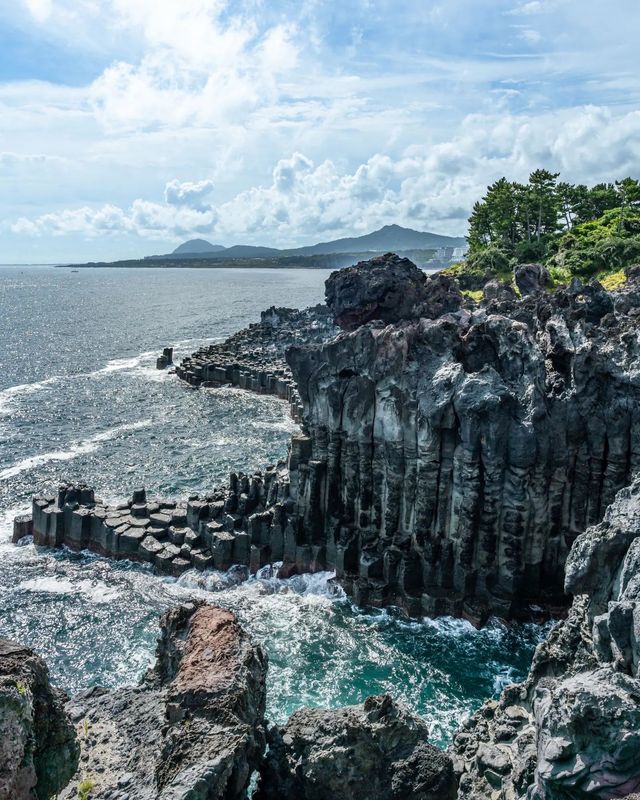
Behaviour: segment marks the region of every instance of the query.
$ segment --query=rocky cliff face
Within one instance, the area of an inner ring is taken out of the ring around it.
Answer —
[[[284,726],[272,728],[269,737],[269,751],[261,771],[258,789],[253,800],[281,800],[288,798],[299,800],[322,800],[333,797],[343,800],[407,800],[455,800],[456,785],[450,757],[428,743],[429,729],[425,722],[387,695],[369,697],[362,705],[346,707],[333,710],[303,708],[293,714]]]
[[[113,690],[93,689],[74,698],[68,705],[81,746],[79,768],[59,800],[77,800],[84,786],[96,800],[212,800],[244,800],[251,773],[258,766],[265,744],[264,719],[267,658],[262,648],[252,643],[231,612],[207,605],[190,604],[170,610],[162,618],[156,665],[140,686]]]
[[[453,282],[441,274],[428,277],[408,260],[389,255],[332,274],[327,283],[328,306],[345,332],[333,337],[325,309],[296,314],[271,309],[259,324],[190,361],[180,374],[191,382],[209,384],[229,379],[255,391],[285,391],[304,430],[292,438],[288,460],[255,475],[231,474],[228,485],[181,503],[146,498],[142,491],[129,502],[112,508],[98,502],[87,487],[63,487],[57,496],[34,499],[33,541],[152,562],[160,571],[177,576],[191,567],[226,569],[235,562],[255,570],[268,563],[284,561],[282,574],[332,568],[358,604],[399,605],[413,615],[461,614],[479,625],[492,611],[506,618],[536,615],[542,605],[553,611],[568,604],[563,591],[564,564],[575,537],[600,519],[617,492],[640,468],[640,275],[632,274],[625,289],[609,294],[597,282],[545,293],[543,276],[528,270],[527,296],[521,301],[511,287],[490,282],[480,306],[463,297]],[[285,350],[290,374],[281,385],[275,377]],[[296,320],[311,329],[293,338]],[[25,534],[29,525],[17,523],[16,538]]]
[[[520,800],[568,800],[623,798],[640,788],[640,481],[636,479],[629,488],[622,489],[600,523],[578,537],[567,560],[566,591],[576,596],[567,619],[559,624],[538,648],[526,683],[508,688],[498,702],[489,701],[455,738],[453,749],[460,778],[460,797],[476,800],[493,797]]]
[[[492,287],[480,307],[464,307],[458,291],[442,276],[430,277],[390,256],[392,285],[385,284],[378,260],[333,274],[327,283],[327,298],[337,321],[348,331],[318,347],[292,347],[286,355],[302,399],[310,453],[304,463],[290,465],[290,481],[300,521],[298,545],[317,546],[359,603],[397,603],[413,614],[464,614],[475,621],[494,611],[506,617],[527,613],[527,606],[562,603],[564,564],[573,541],[589,525],[599,521],[609,503],[640,466],[639,283],[632,280],[625,291],[610,295],[597,284],[576,284],[552,294],[535,291],[520,301],[511,290]]]
[[[64,709],[65,695],[50,686],[46,664],[29,648],[7,640],[0,639],[0,800],[48,800],[63,787],[75,771],[79,749],[74,729]]]

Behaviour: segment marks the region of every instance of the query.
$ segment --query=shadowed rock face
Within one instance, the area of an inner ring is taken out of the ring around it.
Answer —
[[[620,492],[601,522],[578,537],[567,559],[566,589],[576,596],[568,616],[538,648],[527,682],[506,689],[499,702],[490,701],[468,722],[454,740],[453,751],[460,779],[460,796],[472,800],[482,800],[498,789],[516,800],[577,800],[588,797],[603,800],[626,797],[640,790],[640,478]]]
[[[528,603],[562,603],[564,563],[575,536],[600,519],[606,507],[640,466],[640,401],[638,317],[640,302],[639,284],[632,281],[625,291],[612,296],[596,283],[518,300],[508,291],[488,296],[482,308],[388,324],[369,323],[315,348],[290,348],[287,357],[300,392],[311,449],[308,463],[290,471],[300,518],[305,520],[303,544],[326,546],[328,555],[334,550],[338,575],[360,603],[398,603],[414,614],[463,613],[475,621],[491,610],[507,617],[523,612]],[[351,284],[347,281],[343,300],[338,279],[328,285],[328,301],[338,319],[356,320]],[[361,265],[358,280],[369,274]]]
[[[8,640],[0,639],[0,800],[48,800],[64,786],[76,769],[79,748],[73,727],[64,710],[65,694],[51,687],[46,665],[33,651]]]
[[[76,724],[81,746],[80,764],[74,778],[60,796],[61,800],[75,799],[84,779],[92,782],[91,798],[107,800],[157,800],[209,800],[216,798],[239,800],[244,797],[251,774],[258,764],[265,745],[264,725],[266,656],[262,648],[251,643],[231,612],[207,605],[190,604],[170,610],[162,617],[156,664],[140,686],[113,690],[93,689],[73,699],[67,707]]]
[[[269,749],[254,800],[281,800],[285,798],[300,800],[323,800],[333,797],[343,800],[408,800],[454,800],[456,792],[451,760],[447,755],[428,744],[429,728],[423,721],[386,695],[369,697],[362,705],[329,710],[304,708],[294,713],[283,727],[273,727],[269,737]]]
[[[524,264],[519,266],[515,269],[514,278],[517,286],[522,295],[527,295],[544,290],[550,282],[550,276],[548,271],[542,264]]]

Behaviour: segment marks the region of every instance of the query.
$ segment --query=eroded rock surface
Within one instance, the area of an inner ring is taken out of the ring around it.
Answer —
[[[47,667],[42,659],[28,648],[8,640],[0,639],[0,800],[48,800],[64,786],[76,769],[79,749],[74,729],[64,709],[65,695],[50,685]]]
[[[242,800],[252,772],[257,767],[265,745],[264,725],[266,656],[261,647],[252,643],[231,612],[207,605],[189,604],[168,611],[161,619],[162,635],[158,645],[157,662],[140,686],[113,690],[93,689],[74,698],[68,705],[81,745],[80,763],[74,778],[60,795],[60,800],[75,800],[83,785],[92,787],[90,797],[101,800]]]
[[[289,402],[292,415],[297,422],[302,423],[302,410],[298,393],[285,357],[286,348],[294,344],[312,344],[321,342],[333,337],[338,331],[332,322],[329,310],[324,304],[301,310],[273,306],[262,313],[260,322],[234,334],[223,342],[204,347],[183,360],[176,369],[177,376],[194,386],[215,387],[231,385],[261,394],[270,394]]]
[[[326,283],[326,299],[336,324],[342,329],[350,331],[372,320],[380,320],[388,324],[421,317],[433,318],[458,309],[462,303],[462,297],[456,283],[444,275],[439,274],[429,277],[410,260],[390,253],[332,273]]]
[[[640,478],[621,491],[600,522],[578,537],[567,559],[566,589],[576,596],[567,619],[558,624],[536,652],[530,673],[525,683],[506,689],[499,702],[489,701],[455,738],[453,750],[460,775],[460,797],[476,800],[489,797],[535,800],[568,800],[624,798],[640,789]]]
[[[637,322],[640,311],[640,284],[631,280],[623,292],[609,294],[597,283],[517,299],[512,292],[496,289],[481,306],[387,325],[373,321],[315,348],[291,347],[287,357],[300,392],[312,452],[306,464],[289,471],[303,528],[300,543],[322,546],[344,584],[361,604],[400,604],[412,614],[461,614],[480,622],[490,610],[506,617],[525,614],[530,604],[558,607],[563,601],[564,562],[576,536],[601,518],[607,506],[640,466],[640,341]],[[334,292],[327,297],[338,319],[346,306]],[[350,309],[353,293],[347,282],[346,301]]]
[[[284,726],[272,728],[269,735],[269,750],[253,800],[325,800],[332,797],[342,800],[408,800],[452,800],[457,795],[451,760],[447,755],[428,743],[429,731],[426,723],[386,695],[370,697],[361,705],[332,710],[303,708],[293,714]]]

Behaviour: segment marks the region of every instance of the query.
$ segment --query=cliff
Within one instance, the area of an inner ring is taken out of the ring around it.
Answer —
[[[311,453],[305,467],[291,468],[291,486],[298,485],[297,504],[306,540],[336,550],[336,572],[360,603],[398,603],[413,614],[464,614],[476,620],[493,611],[505,617],[526,614],[528,605],[562,603],[564,562],[577,535],[599,520],[617,492],[640,467],[639,341],[640,284],[634,279],[624,291],[609,295],[597,284],[575,284],[551,294],[534,290],[520,301],[509,287],[489,285],[480,307],[464,300],[444,275],[427,278],[409,262],[390,255],[332,275],[327,284],[327,300],[337,322],[347,332],[317,347],[290,348],[287,358],[300,393]]]
[[[253,475],[231,474],[228,485],[178,503],[136,493],[130,502],[109,508],[85,487],[62,487],[57,496],[34,498],[33,529],[35,543],[92,550],[112,556],[152,562],[162,572],[177,575],[192,567],[226,569],[235,562],[255,569],[283,560],[281,574],[331,568],[358,604],[399,605],[413,615],[461,614],[480,625],[491,612],[506,618],[538,616],[542,607],[555,614],[569,603],[563,589],[564,565],[573,541],[590,525],[599,522],[615,495],[640,468],[639,276],[633,273],[623,289],[609,294],[595,280],[585,286],[577,281],[552,293],[544,292],[544,275],[532,270],[521,276],[522,299],[507,285],[488,283],[480,305],[462,296],[455,283],[443,275],[428,276],[407,260],[389,254],[332,274],[327,283],[328,308],[338,327],[334,327],[324,307],[298,312],[271,308],[259,324],[189,358],[177,368],[178,375],[194,386],[236,385],[286,398],[303,431],[292,438],[287,461]],[[15,536],[29,532],[23,520]]]
[[[548,638],[537,649],[528,679],[522,684],[508,687],[498,702],[490,701],[464,725],[452,748],[460,778],[459,797],[476,800],[492,797],[534,800],[567,800],[624,798],[640,790],[640,479],[634,480],[631,486],[620,491],[601,523],[580,534],[567,559],[565,589],[575,597],[567,619],[556,626]]]

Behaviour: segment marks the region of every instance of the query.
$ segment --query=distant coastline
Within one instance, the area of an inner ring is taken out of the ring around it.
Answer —
[[[307,256],[289,256],[250,258],[232,258],[228,259],[205,257],[148,258],[123,260],[111,262],[96,262],[57,264],[57,268],[77,269],[98,268],[180,268],[203,269],[238,268],[247,269],[282,268],[296,269],[339,269],[383,253],[369,252],[329,254]],[[420,267],[428,269],[439,269],[450,265],[450,261],[436,258],[436,250],[410,250],[408,251],[399,251],[398,255],[409,258]]]

